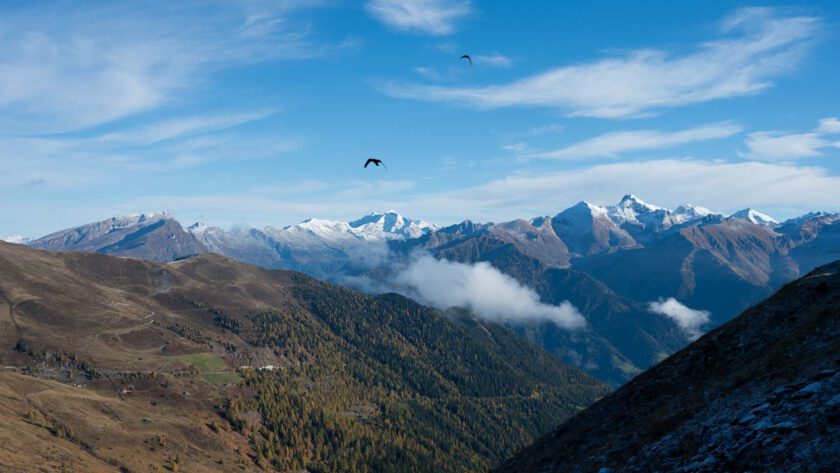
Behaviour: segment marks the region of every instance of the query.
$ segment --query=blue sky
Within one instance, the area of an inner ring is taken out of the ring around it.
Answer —
[[[688,202],[726,213],[750,206],[781,219],[814,210],[840,211],[840,96],[836,85],[840,72],[840,3],[658,2],[494,2],[474,0],[308,0],[219,2],[2,2],[0,12],[0,233],[33,236],[114,215],[166,210],[186,224],[198,220],[217,225],[285,226],[309,217],[350,219],[374,210],[395,209],[411,217],[449,224],[466,218],[488,221],[553,214],[581,200],[611,205],[627,192],[668,208]],[[389,170],[360,167],[370,155],[384,160]],[[473,68],[458,57],[471,54]]]

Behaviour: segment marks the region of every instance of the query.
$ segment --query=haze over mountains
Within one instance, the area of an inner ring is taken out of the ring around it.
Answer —
[[[116,218],[61,231],[30,242],[30,246],[56,251],[88,251],[165,262],[211,252],[267,268],[291,269],[374,293],[396,291],[440,307],[452,300],[461,301],[479,315],[505,321],[514,330],[568,362],[612,384],[620,384],[680,348],[696,336],[732,318],[736,314],[773,293],[781,285],[830,260],[840,232],[840,214],[812,213],[780,223],[757,211],[747,208],[728,217],[688,203],[671,210],[650,204],[633,195],[626,195],[615,205],[605,207],[582,202],[555,215],[495,223],[464,222],[443,228],[404,217],[395,212],[374,213],[350,222],[311,219],[285,228],[221,228],[195,224],[186,228],[165,212]],[[425,254],[465,266],[432,266],[427,281],[452,277],[453,270],[472,278],[491,294],[533,293],[534,305],[522,309],[501,299],[502,315],[483,312],[476,301],[452,296],[457,287],[429,287],[422,278],[405,278]],[[571,321],[577,312],[584,322],[575,330],[528,313],[552,312],[539,306],[570,307],[559,321]],[[481,280],[479,262],[493,265],[487,278]]]

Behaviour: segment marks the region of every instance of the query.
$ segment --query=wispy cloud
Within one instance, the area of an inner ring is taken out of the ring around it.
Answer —
[[[485,66],[503,68],[508,68],[513,65],[513,61],[508,57],[498,53],[492,53],[494,54],[485,55],[479,54],[471,56],[475,65],[480,66]]]
[[[436,69],[429,67],[417,67],[413,70],[419,74],[430,80],[439,81],[443,79],[443,75],[439,73]]]
[[[204,115],[173,118],[134,129],[106,134],[100,137],[101,141],[123,144],[136,144],[147,145],[169,140],[224,130],[232,128],[251,122],[263,119],[275,114],[277,109],[260,110],[234,113],[219,115]]]
[[[471,0],[369,0],[366,5],[368,12],[381,22],[399,30],[414,31],[438,36],[452,33],[455,29],[455,22],[469,13],[471,9]]]
[[[622,153],[644,150],[664,149],[694,142],[725,138],[740,132],[742,128],[738,125],[730,122],[721,122],[670,132],[655,130],[622,131],[608,133],[553,151],[522,155],[527,158],[558,159],[574,159],[594,157],[616,157]]]
[[[153,5],[121,3],[54,4],[5,13],[0,20],[0,42],[5,45],[0,51],[0,110],[5,115],[0,123],[7,132],[22,133],[56,132],[81,129],[154,109],[173,102],[175,96],[201,84],[210,73],[232,66],[274,59],[303,58],[323,53],[323,46],[315,42],[306,26],[296,26],[289,20],[290,10],[301,2],[263,3],[244,6],[238,2],[213,3],[211,8],[202,2],[176,3],[157,1]]]
[[[393,96],[418,100],[459,103],[483,109],[517,106],[542,106],[564,109],[571,115],[605,118],[621,118],[645,115],[667,108],[757,93],[772,86],[772,79],[794,68],[807,50],[819,28],[819,18],[800,16],[781,16],[777,11],[767,8],[739,9],[721,23],[722,38],[697,45],[693,51],[681,54],[652,49],[633,51],[621,56],[557,68],[507,84],[478,87],[452,87],[391,83],[384,88],[384,92]]]
[[[622,193],[635,193],[656,204],[673,207],[685,202],[716,209],[723,212],[732,212],[744,207],[756,208],[778,215],[792,216],[814,210],[840,210],[840,176],[832,175],[824,168],[765,162],[730,162],[690,159],[661,159],[647,161],[600,164],[556,172],[533,174],[514,174],[478,185],[451,191],[413,195],[408,198],[386,200],[388,206],[399,209],[406,214],[433,221],[455,221],[466,218],[481,221],[498,221],[526,216],[553,214],[581,200],[605,204],[613,204]]]
[[[509,136],[515,136],[532,137],[539,136],[552,133],[557,133],[562,131],[566,128],[564,125],[557,123],[552,123],[548,124],[535,127],[521,131],[512,132],[507,134]]]
[[[223,161],[243,161],[276,158],[303,146],[303,141],[284,135],[278,130],[267,134],[264,129],[253,131],[241,126],[273,116],[274,109],[231,112],[227,114],[188,115],[136,127],[124,127],[121,131],[99,135],[57,135],[30,137],[0,137],[0,161],[6,177],[24,182],[49,182],[52,189],[66,190],[114,183],[115,176],[133,175],[146,177],[185,170]]]
[[[699,338],[702,334],[702,327],[708,324],[710,320],[710,312],[703,310],[698,310],[692,309],[679,302],[677,299],[672,297],[667,299],[649,303],[649,308],[653,312],[667,317],[675,321],[691,340]]]
[[[833,140],[830,135],[840,134],[840,121],[832,116],[819,121],[819,125],[815,131],[802,133],[787,133],[779,131],[765,131],[750,133],[744,142],[750,151],[738,153],[742,158],[767,161],[785,161],[806,158],[823,156],[823,149],[831,147],[840,148],[840,141]]]

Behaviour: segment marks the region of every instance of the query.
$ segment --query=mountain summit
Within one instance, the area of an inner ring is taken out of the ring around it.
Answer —
[[[746,208],[736,212],[729,217],[732,218],[743,219],[755,224],[768,225],[774,225],[779,223],[777,220],[765,214],[750,208]]]

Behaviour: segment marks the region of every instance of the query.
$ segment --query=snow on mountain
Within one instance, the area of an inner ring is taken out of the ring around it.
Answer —
[[[352,229],[353,233],[367,240],[372,239],[417,238],[430,231],[437,230],[437,226],[418,220],[407,219],[393,210],[390,210],[384,213],[372,213],[352,222],[348,223]]]
[[[96,252],[120,256],[136,257],[159,262],[167,262],[206,252],[207,250],[193,235],[186,231],[171,215],[164,212],[147,213],[116,217],[63,230],[32,241],[29,245],[36,248],[54,251],[73,251]]]
[[[750,208],[746,208],[732,214],[729,218],[733,218],[745,220],[755,224],[768,225],[774,225],[779,223],[778,221],[767,215]]]
[[[637,244],[630,235],[624,230],[611,218],[610,209],[582,201],[558,214],[552,218],[552,227],[556,234],[573,253],[584,255],[596,253],[608,249],[618,247],[632,247]]]
[[[134,231],[157,223],[163,220],[173,220],[171,215],[165,212],[152,212],[114,217],[101,221],[62,230],[34,240],[30,244],[38,248],[56,250],[73,250],[84,251],[91,250],[108,242],[112,243],[127,232]]]
[[[648,204],[635,196],[627,193],[617,205],[608,207],[608,212],[612,220],[619,224],[626,221],[635,222],[639,221],[639,217],[651,214],[661,210],[666,210],[653,205]]]
[[[371,213],[357,220],[348,222],[318,219],[309,219],[298,224],[286,227],[281,230],[272,229],[271,233],[275,235],[285,234],[293,239],[299,239],[313,236],[330,241],[335,242],[360,239],[369,241],[416,238],[430,231],[437,230],[437,226],[421,221],[406,218],[392,210],[382,213]]]
[[[6,236],[0,237],[0,241],[4,241],[4,242],[16,244],[20,244],[24,245],[30,243],[30,238],[19,235],[8,235]]]
[[[821,211],[815,212],[810,212],[806,214],[788,219],[781,223],[788,224],[798,224],[809,221],[820,220],[835,220],[840,218],[840,214],[832,213]]]
[[[195,235],[202,235],[214,229],[219,227],[212,227],[208,226],[202,222],[196,222],[185,229]]]
[[[349,224],[346,222],[312,218],[297,224],[283,228],[281,231],[286,232],[291,234],[298,233],[312,234],[316,236],[330,240],[334,240],[353,237]]]
[[[393,210],[390,210],[384,213],[372,213],[365,216],[360,219],[348,223],[351,228],[353,233],[365,239],[372,239],[417,238],[430,231],[437,230],[436,226],[423,221],[408,219]]]
[[[639,226],[656,231],[664,230],[676,225],[681,225],[716,214],[705,208],[685,203],[681,205],[674,211],[647,203],[632,194],[624,196],[618,204],[607,208],[611,219],[618,225],[630,224]]]
[[[700,206],[695,206],[685,203],[677,207],[671,214],[671,218],[674,224],[682,224],[716,214],[708,209]]]

